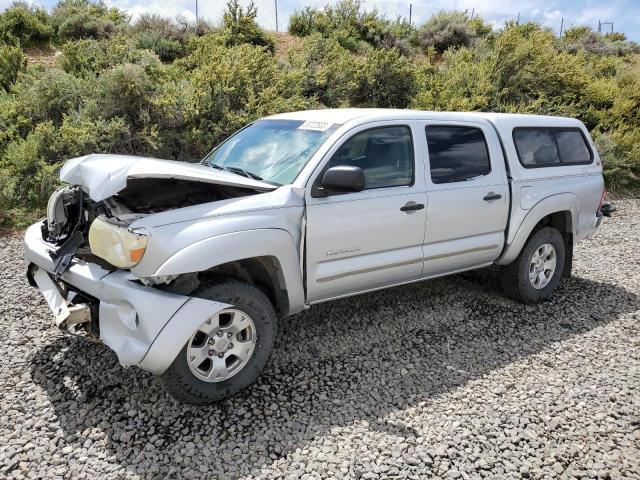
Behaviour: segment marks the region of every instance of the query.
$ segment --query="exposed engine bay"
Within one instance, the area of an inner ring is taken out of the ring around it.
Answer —
[[[55,264],[54,275],[59,276],[67,270],[74,256],[85,257],[110,269],[115,268],[94,256],[89,246],[88,235],[90,225],[98,218],[111,224],[127,228],[134,220],[155,213],[226,199],[261,193],[254,188],[212,184],[189,180],[162,178],[130,178],[125,188],[114,195],[97,202],[91,199],[79,185],[69,185],[58,190],[51,196],[47,208],[47,217],[42,227],[42,238],[59,248],[49,253]]]

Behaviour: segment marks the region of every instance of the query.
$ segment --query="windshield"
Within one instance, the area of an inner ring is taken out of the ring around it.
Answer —
[[[295,179],[318,148],[338,126],[323,122],[316,122],[297,120],[277,120],[259,120],[236,133],[221,144],[204,159],[203,163],[212,167],[228,170],[241,175],[281,185],[290,184]]]

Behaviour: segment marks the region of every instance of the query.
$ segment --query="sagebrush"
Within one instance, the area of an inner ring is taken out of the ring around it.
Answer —
[[[236,0],[230,1],[221,26],[144,14],[133,23],[123,12],[89,0],[63,0],[50,12],[19,2],[0,14],[0,219],[4,224],[19,225],[41,212],[52,190],[57,186],[57,172],[65,159],[94,152],[127,153],[196,162],[219,141],[257,117],[290,110],[329,107],[387,107],[438,110],[475,110],[567,115],[581,119],[592,132],[604,160],[606,181],[612,191],[640,190],[640,59],[638,45],[619,34],[601,36],[587,27],[572,28],[561,38],[537,24],[508,24],[494,31],[480,18],[464,12],[438,12],[423,25],[412,26],[402,19],[389,19],[374,11],[365,11],[357,0],[348,0],[320,9],[305,8],[291,15],[289,32],[303,39],[286,51],[279,51],[275,36],[257,26],[255,5],[242,8]],[[57,53],[54,67],[27,63],[25,53],[34,45]]]

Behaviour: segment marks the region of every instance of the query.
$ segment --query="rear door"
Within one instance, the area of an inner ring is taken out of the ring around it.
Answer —
[[[489,264],[497,259],[503,248],[508,216],[509,196],[506,171],[503,155],[497,135],[490,125],[480,122],[457,122],[425,122],[423,133],[427,139],[428,159],[426,168],[426,184],[429,197],[424,250],[425,259],[424,276],[429,277]]]
[[[365,191],[314,197],[313,188],[307,188],[306,273],[308,299],[311,303],[418,279],[422,275],[424,233],[426,218],[423,159],[425,154],[423,141],[415,143],[415,135],[424,135],[422,127],[413,122],[396,121],[371,123],[357,127],[345,134],[329,152],[325,161],[312,176],[309,186],[318,184],[326,168],[342,165],[357,166],[363,169],[365,176]]]

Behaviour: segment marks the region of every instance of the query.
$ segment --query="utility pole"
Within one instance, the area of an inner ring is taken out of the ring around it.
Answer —
[[[195,7],[196,25],[196,30],[198,29],[199,23],[198,3],[198,0],[195,0]]]
[[[276,32],[280,31],[279,30],[278,21],[278,9],[277,0],[274,0],[275,6],[275,16]]]
[[[520,13],[519,11],[517,18],[516,24],[519,25],[520,17]]]
[[[410,2],[409,7],[409,25],[412,25],[412,5]]]
[[[559,36],[562,37],[563,30],[564,18],[563,16],[561,19],[560,33]]]

